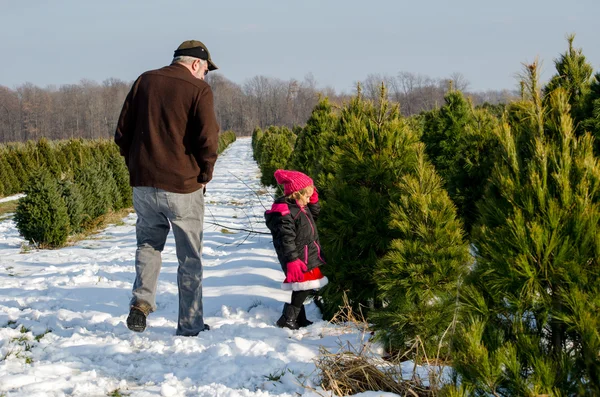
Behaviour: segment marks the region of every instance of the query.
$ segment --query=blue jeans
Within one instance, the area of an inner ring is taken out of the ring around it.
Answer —
[[[164,247],[171,226],[175,239],[178,262],[177,278],[179,294],[179,307],[178,324],[176,334],[185,336],[196,335],[204,329],[202,298],[202,265],[201,258],[203,231],[204,203],[203,188],[188,194],[174,193],[151,187],[133,187],[133,202],[137,217],[136,230],[137,246],[135,262],[136,278],[133,287],[133,294],[131,305],[139,306],[149,312],[156,310],[156,291],[160,269],[162,264],[161,253]]]

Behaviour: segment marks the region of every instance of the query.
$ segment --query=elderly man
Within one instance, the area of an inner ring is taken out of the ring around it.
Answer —
[[[161,253],[171,226],[175,238],[178,267],[177,278],[179,293],[179,309],[177,335],[194,336],[210,327],[203,321],[201,253],[202,249],[205,185],[211,180],[217,156],[219,127],[215,117],[212,89],[203,79],[209,71],[217,69],[206,46],[201,41],[189,40],[182,43],[175,51],[171,65],[142,73],[134,83],[123,105],[114,138],[129,169],[134,207],[137,214],[136,232],[137,242],[135,265],[136,274],[127,325],[132,331],[141,332],[146,329],[146,317],[156,309],[155,296],[161,264]]]

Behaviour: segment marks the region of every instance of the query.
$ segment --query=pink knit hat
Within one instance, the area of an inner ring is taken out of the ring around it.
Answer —
[[[297,171],[289,170],[284,170],[280,169],[275,171],[274,176],[278,184],[284,185],[284,195],[287,196],[295,192],[307,187],[314,185],[313,180],[308,176],[301,172]]]

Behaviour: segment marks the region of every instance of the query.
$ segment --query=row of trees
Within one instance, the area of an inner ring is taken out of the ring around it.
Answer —
[[[116,145],[108,140],[86,141],[74,140],[69,142],[46,143],[45,164],[33,169],[27,178],[24,188],[25,197],[20,199],[15,214],[16,225],[21,235],[31,243],[39,247],[59,247],[65,244],[69,235],[93,228],[98,218],[111,211],[115,211],[132,206],[132,191],[129,185],[129,173]]]
[[[99,83],[83,79],[79,84],[69,84],[58,87],[50,86],[43,88],[27,83],[13,89],[0,85],[0,142],[20,142],[45,138],[54,140],[61,139],[83,138],[88,139],[109,138],[113,135],[122,104],[132,83],[112,78]],[[242,135],[249,135],[256,126],[263,128],[274,125],[291,127],[304,124],[321,96],[326,96],[339,105],[350,98],[344,93],[337,94],[332,88],[319,89],[314,78],[310,74],[301,81],[293,79],[285,80],[263,76],[256,76],[241,84],[234,83],[218,73],[210,73],[207,78],[215,94],[215,108],[222,130],[233,130]],[[449,80],[456,81],[455,85],[466,87],[467,83],[462,75],[454,74],[451,79],[433,79],[426,76],[403,72],[395,76],[369,75],[362,84],[365,97],[378,98],[378,85],[383,79],[390,86],[390,100],[402,103],[401,110],[405,116],[433,109],[443,103],[443,98],[449,87]],[[507,99],[512,94],[502,91],[470,94],[475,103],[496,103]]]
[[[376,329],[378,337],[390,351],[408,352],[418,339],[428,355],[450,360],[456,376],[441,394],[456,396],[600,395],[600,244],[598,226],[600,219],[600,123],[600,74],[594,75],[581,50],[573,48],[573,37],[569,37],[569,48],[556,62],[557,73],[546,87],[539,87],[537,63],[527,65],[522,76],[522,98],[501,108],[476,107],[457,90],[447,93],[443,108],[409,118],[402,117],[381,87],[378,101],[368,101],[360,93],[339,111],[325,100],[318,103],[305,127],[299,130],[292,153],[281,164],[311,174],[319,189],[323,210],[318,224],[328,263],[322,270],[332,281],[320,292],[325,317],[334,315],[346,295],[355,309],[362,309]],[[262,160],[267,142],[285,142],[256,133],[252,145]]]
[[[70,235],[95,228],[98,221],[105,214],[132,206],[132,190],[129,183],[129,173],[116,145],[110,140],[99,140],[87,141],[80,139],[64,141],[49,141],[42,139],[36,143],[32,141],[22,144],[10,144],[0,148],[0,178],[0,186],[9,188],[11,193],[24,192],[25,196],[19,200],[15,215],[18,230],[25,239],[39,247],[54,248],[63,246]],[[236,138],[235,133],[229,131],[219,135],[219,153],[226,149]]]

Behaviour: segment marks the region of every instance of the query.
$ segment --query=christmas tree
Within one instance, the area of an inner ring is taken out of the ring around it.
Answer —
[[[463,316],[453,346],[454,366],[464,387],[475,395],[524,396],[600,395],[600,238],[600,165],[593,153],[593,138],[588,134],[576,135],[567,89],[559,87],[550,92],[548,100],[543,105],[538,82],[538,65],[534,63],[526,68],[526,100],[509,108],[510,115],[497,131],[500,143],[501,155],[493,170],[488,188],[480,204],[480,223],[473,232],[477,263],[461,294]]]

